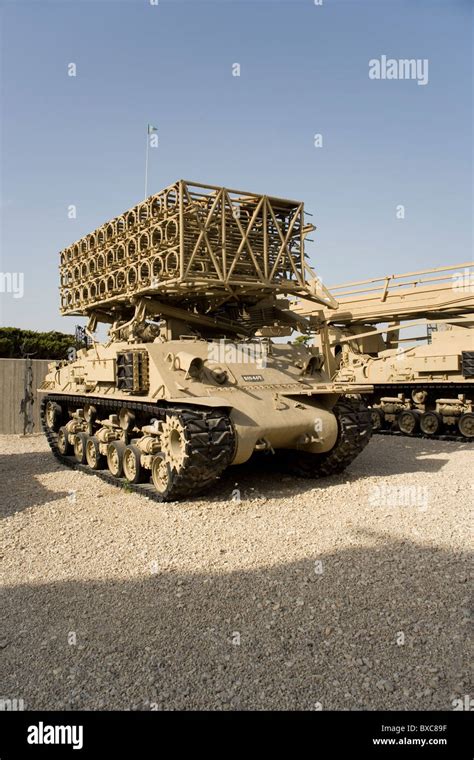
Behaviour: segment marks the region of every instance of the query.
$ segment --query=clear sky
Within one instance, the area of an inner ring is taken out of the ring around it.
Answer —
[[[59,317],[58,251],[143,198],[146,128],[148,122],[158,127],[159,147],[150,151],[149,194],[180,178],[304,200],[318,228],[309,249],[311,263],[327,284],[466,261],[472,258],[472,0],[324,0],[320,7],[311,0],[220,0],[216,2],[164,0],[153,6],[149,0],[38,0],[31,2],[0,0],[2,29],[1,94],[1,272],[24,272],[24,298],[0,292],[0,324],[34,329],[71,331],[78,319]],[[428,59],[428,84],[420,85],[415,79],[369,79],[369,60],[384,56],[395,59]],[[68,205],[77,206],[77,219],[68,219]],[[405,219],[396,218],[397,205],[405,206]],[[314,147],[314,134],[322,134],[323,147]],[[76,63],[76,77],[67,76],[69,63]],[[240,63],[240,78],[232,75],[232,64]]]

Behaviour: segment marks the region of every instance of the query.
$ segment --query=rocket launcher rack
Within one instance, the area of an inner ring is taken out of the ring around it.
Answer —
[[[303,296],[314,303],[334,308],[335,301],[317,279],[305,260],[304,245],[305,237],[314,227],[304,221],[304,204],[300,202],[180,180],[95,230],[60,252],[61,309],[62,315],[116,315],[143,298],[186,308],[204,304],[208,310],[227,301],[255,303],[265,297],[286,294]]]

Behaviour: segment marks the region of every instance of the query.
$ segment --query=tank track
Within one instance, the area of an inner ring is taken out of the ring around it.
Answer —
[[[442,394],[453,396],[468,391],[472,392],[472,384],[467,385],[456,385],[452,386],[448,389],[446,384],[438,383],[432,383],[428,386],[414,383],[410,385],[398,384],[377,384],[375,388],[377,392],[377,396],[388,395],[393,395],[402,392],[408,397],[413,390],[420,391],[428,389],[432,393],[437,395]],[[474,443],[474,438],[465,437],[458,432],[450,432],[445,430],[439,434],[433,435],[428,435],[419,429],[412,436],[405,433],[386,422],[386,427],[372,430],[374,434],[416,439],[447,441],[467,443]]]
[[[342,397],[334,407],[333,411],[338,419],[339,433],[334,447],[328,452],[321,454],[314,454],[304,451],[286,450],[282,463],[292,474],[307,478],[319,478],[338,474],[345,470],[363,450],[370,441],[372,430],[371,418],[369,408],[358,398]]]
[[[382,429],[374,430],[374,434],[379,435],[389,436],[413,439],[434,440],[443,441],[460,442],[470,444],[474,443],[474,438],[468,438],[461,435],[451,435],[446,433],[442,433],[437,435],[427,435],[420,431],[419,431],[414,435],[409,435],[397,429],[384,428]]]
[[[235,437],[231,422],[226,412],[219,409],[199,409],[182,406],[156,406],[151,404],[127,401],[125,406],[135,413],[138,419],[152,418],[163,419],[168,412],[178,416],[186,431],[186,451],[188,457],[182,469],[172,473],[172,481],[170,491],[165,497],[158,493],[151,482],[131,483],[124,477],[117,478],[107,470],[93,470],[85,464],[80,464],[73,455],[62,456],[57,447],[57,434],[46,426],[45,413],[47,401],[52,401],[64,407],[78,408],[86,404],[93,404],[104,417],[116,412],[122,403],[112,399],[57,395],[47,395],[42,399],[40,412],[42,428],[53,454],[61,464],[98,477],[107,482],[145,496],[159,502],[176,500],[202,491],[215,481],[232,460],[235,446]]]

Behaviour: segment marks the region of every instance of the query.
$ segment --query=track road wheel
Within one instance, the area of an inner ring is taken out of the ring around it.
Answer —
[[[67,456],[71,454],[72,448],[71,444],[69,442],[67,427],[63,426],[58,430],[57,446],[59,453],[63,456]]]
[[[86,452],[87,434],[83,432],[76,434],[74,441],[74,454],[76,459],[79,463],[84,464],[87,462],[86,456]]]
[[[62,412],[60,405],[52,401],[48,401],[46,405],[45,412],[45,422],[47,427],[51,430],[57,432],[60,425],[60,421]]]
[[[474,438],[474,413],[464,413],[460,418],[458,422],[458,428],[462,435],[467,438]]]
[[[442,419],[441,415],[436,412],[432,411],[428,411],[423,413],[420,419],[420,428],[423,433],[428,436],[435,436],[441,431],[442,427]]]
[[[418,429],[419,419],[419,413],[415,410],[402,410],[398,415],[397,420],[398,426],[401,432],[407,435],[414,435]]]
[[[100,452],[98,440],[94,437],[88,437],[86,441],[86,459],[87,463],[92,470],[99,470],[104,469],[106,461],[104,456]]]
[[[373,432],[380,430],[384,424],[384,416],[383,412],[380,408],[372,407],[370,410],[371,416],[371,420],[372,428]]]
[[[153,483],[157,492],[164,501],[168,500],[170,497],[173,485],[170,465],[166,462],[165,455],[161,452],[156,455],[152,462],[151,474]]]
[[[131,483],[141,483],[145,478],[144,472],[141,464],[141,451],[136,445],[132,444],[125,447],[123,454],[123,473],[126,479]]]
[[[107,462],[108,468],[112,475],[119,478],[123,475],[123,457],[126,446],[122,441],[114,441],[109,443],[107,451]]]

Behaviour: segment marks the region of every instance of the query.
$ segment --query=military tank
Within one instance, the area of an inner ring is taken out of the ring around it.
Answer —
[[[314,227],[305,222],[304,205],[300,202],[179,180],[60,252],[61,314],[87,317],[91,344],[66,361],[52,363],[39,391],[43,394],[41,409],[43,427],[53,453],[61,462],[164,502],[193,496],[216,481],[227,467],[245,462],[257,452],[266,452],[296,475],[315,478],[341,472],[367,445],[371,432],[370,414],[359,393],[370,391],[366,385],[332,382],[325,367],[330,349],[323,339],[321,349],[282,341],[296,330],[313,335],[326,327],[317,314],[307,318],[292,313],[287,297],[303,296],[320,308],[335,308],[336,302],[307,264],[304,248],[305,238]],[[94,337],[100,322],[108,326],[108,340],[100,342]]]
[[[374,432],[470,441],[474,441],[474,263],[467,263],[361,281],[334,286],[331,291],[338,299],[338,308],[334,310],[325,309],[332,357],[332,377],[338,381],[370,384],[374,389],[370,402]],[[293,303],[294,313],[309,316],[315,307],[303,299]]]

